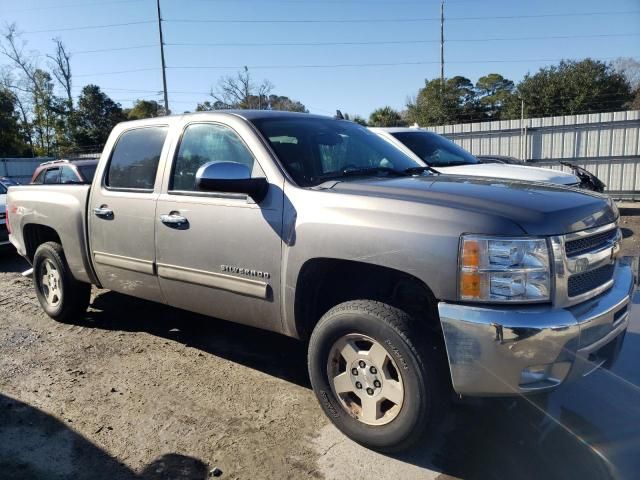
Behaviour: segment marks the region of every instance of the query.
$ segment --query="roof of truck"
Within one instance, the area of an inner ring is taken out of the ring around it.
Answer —
[[[199,112],[187,115],[197,115],[200,113],[226,113],[239,116],[248,120],[252,120],[268,118],[320,118],[327,119],[331,117],[306,113],[285,111],[273,110],[215,110],[217,111],[205,112]]]
[[[163,117],[155,117],[144,119],[126,121],[120,123],[129,125],[134,124],[146,125],[150,124],[161,123],[163,119],[172,119],[176,120],[182,118],[186,119],[193,118],[206,117],[212,115],[231,115],[243,118],[249,121],[270,118],[280,118],[284,119],[289,118],[305,118],[330,119],[334,117],[318,115],[306,113],[272,110],[249,110],[232,109],[228,110],[217,110],[178,114],[175,114]]]

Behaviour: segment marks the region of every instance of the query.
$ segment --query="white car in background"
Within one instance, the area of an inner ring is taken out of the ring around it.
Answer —
[[[484,163],[480,160],[453,142],[436,133],[416,128],[393,127],[389,128],[369,128],[374,132],[401,150],[406,154],[423,162],[444,174],[449,174],[507,179],[549,183],[579,187],[582,181],[575,175],[550,169],[501,163]]]

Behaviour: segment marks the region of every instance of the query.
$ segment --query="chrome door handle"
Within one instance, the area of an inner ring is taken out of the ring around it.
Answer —
[[[170,214],[164,214],[159,217],[162,223],[172,228],[184,228],[188,226],[188,219],[182,216],[175,212],[171,212]]]
[[[112,219],[114,216],[114,212],[105,205],[93,209],[94,214],[98,217],[108,219]]]

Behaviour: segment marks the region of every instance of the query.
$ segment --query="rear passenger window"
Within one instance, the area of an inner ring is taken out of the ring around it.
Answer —
[[[113,188],[153,190],[159,159],[168,130],[166,126],[133,129],[125,132],[119,138],[112,154],[105,182],[106,186]]]
[[[228,127],[212,124],[194,124],[187,127],[183,135],[174,168],[170,189],[182,191],[196,191],[195,176],[198,169],[203,165],[210,162],[235,162],[244,164],[253,172],[254,157],[236,133]]]
[[[44,181],[45,184],[58,184],[59,182],[60,170],[59,168],[51,168],[53,169],[48,169],[45,174]]]

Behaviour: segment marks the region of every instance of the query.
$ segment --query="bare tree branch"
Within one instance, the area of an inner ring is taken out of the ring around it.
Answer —
[[[71,54],[66,49],[60,38],[55,38],[54,42],[56,46],[56,50],[55,55],[47,55],[53,62],[52,73],[60,85],[65,91],[70,111],[73,111],[72,82],[72,76],[70,62]]]
[[[269,95],[273,89],[273,85],[269,81],[265,80],[257,86],[253,83],[251,75],[247,67],[246,67],[234,76],[223,77],[219,82],[216,90],[212,89],[210,95],[214,99],[213,108],[219,108],[259,109],[267,107]]]

